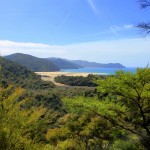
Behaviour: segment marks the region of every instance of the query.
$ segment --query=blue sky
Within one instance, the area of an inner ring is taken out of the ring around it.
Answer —
[[[39,57],[62,57],[70,59],[80,59],[105,63],[114,62],[119,62],[127,66],[146,66],[150,59],[150,37],[143,38],[138,29],[134,27],[137,23],[144,21],[148,21],[150,10],[142,10],[139,8],[139,4],[137,0],[0,0],[0,49],[1,55],[6,55],[17,52],[27,53]]]

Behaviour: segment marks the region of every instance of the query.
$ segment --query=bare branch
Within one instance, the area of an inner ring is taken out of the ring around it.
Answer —
[[[150,7],[150,0],[139,0],[140,4],[140,6],[143,10],[144,9],[148,7]]]
[[[138,23],[137,28],[138,28],[142,31],[141,32],[145,34],[146,35],[148,35],[150,32],[150,23],[147,23],[143,22],[139,24]]]

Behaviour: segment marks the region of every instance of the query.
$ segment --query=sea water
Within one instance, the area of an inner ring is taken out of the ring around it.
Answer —
[[[61,69],[62,72],[67,72],[82,73],[95,73],[105,75],[115,74],[116,71],[122,70],[122,71],[135,73],[137,68],[80,68],[78,69]]]

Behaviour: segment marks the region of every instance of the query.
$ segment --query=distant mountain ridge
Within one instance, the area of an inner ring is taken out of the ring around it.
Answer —
[[[58,71],[60,70],[58,66],[57,66],[51,62],[45,59],[36,57],[29,55],[20,53],[16,53],[11,55],[5,56],[5,59],[7,59],[15,62],[24,66],[25,66],[33,71],[38,72],[45,72]]]
[[[105,64],[94,62],[85,61],[81,60],[72,60],[72,62],[81,66],[85,68],[97,68],[95,67],[100,68],[125,68],[125,66],[121,65],[123,64],[117,63],[111,63]]]
[[[124,68],[126,67],[119,63],[112,63],[104,64],[95,62],[91,62],[82,60],[70,60],[62,58],[53,57],[45,58],[40,58],[33,56],[25,54],[19,53],[17,53],[3,57],[9,60],[13,61],[26,67],[30,69],[35,72],[45,72],[60,71],[60,69],[70,69],[87,68]]]
[[[119,63],[112,63],[102,64],[104,63],[91,62],[84,60],[70,60],[62,58],[53,57],[47,58],[50,60],[55,64],[59,66],[60,65],[64,64],[60,62],[63,61],[64,61],[67,63],[65,64],[70,63],[74,66],[72,68],[71,67],[69,68],[65,67],[67,68],[63,67],[65,68],[59,68],[62,69],[72,69],[85,68],[125,68],[125,66]],[[58,61],[61,60],[58,64],[57,63],[56,61]],[[75,65],[75,68],[73,68],[74,67]]]
[[[70,61],[65,59],[52,57],[50,58],[48,58],[46,59],[50,61],[59,67],[59,69],[74,69],[83,68],[81,66]]]

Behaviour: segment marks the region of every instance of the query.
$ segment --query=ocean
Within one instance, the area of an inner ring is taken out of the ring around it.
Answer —
[[[78,69],[61,69],[62,72],[67,72],[82,73],[97,73],[101,75],[108,75],[115,74],[115,72],[121,70],[129,72],[135,73],[137,68],[82,68]]]

